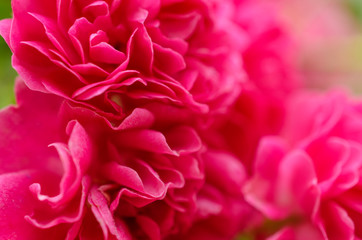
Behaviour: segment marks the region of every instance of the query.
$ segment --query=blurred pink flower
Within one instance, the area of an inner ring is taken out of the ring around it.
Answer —
[[[260,138],[266,135],[274,134],[278,134],[284,121],[285,102],[289,95],[291,93],[300,87],[299,80],[295,72],[295,67],[292,60],[293,52],[292,44],[287,33],[283,27],[273,15],[273,8],[261,1],[240,1],[235,11],[235,20],[247,33],[249,37],[249,43],[243,52],[244,68],[248,81],[242,84],[242,91],[225,114],[221,114],[217,115],[213,118],[208,118],[208,123],[201,126],[201,130],[204,141],[212,148],[225,150],[235,155],[245,166],[249,172],[253,164],[255,154]]]
[[[253,175],[244,188],[247,201],[263,213],[266,217],[275,221],[277,227],[279,220],[285,228],[280,229],[271,239],[288,239],[288,236],[294,239],[305,239],[305,235],[314,239],[358,239],[362,237],[360,228],[362,212],[358,198],[361,194],[362,146],[362,107],[361,103],[348,100],[344,95],[337,92],[326,95],[320,95],[309,93],[296,94],[290,101],[288,106],[286,123],[281,136],[271,137],[265,137],[259,145]]]
[[[203,140],[212,148],[225,150],[234,154],[245,166],[250,173],[255,157],[256,150],[261,137],[267,135],[280,133],[279,132],[284,120],[284,106],[282,100],[269,96],[252,84],[246,84],[243,92],[231,107],[227,114],[215,117],[215,119],[209,127],[202,131]]]
[[[279,17],[279,9],[273,8],[269,1],[258,0],[260,1],[244,0],[237,7],[235,18],[236,22],[245,29],[249,37],[249,43],[243,53],[244,66],[248,79],[259,89],[266,94],[283,98],[288,93],[294,90],[300,86],[299,80],[296,73],[295,56],[296,57],[294,45],[289,30]]]
[[[243,231],[251,225],[251,220],[255,211],[244,199],[242,192],[242,188],[247,178],[246,172],[239,160],[229,153],[221,151],[210,150],[202,155],[205,167],[205,183],[197,196],[197,204],[196,217],[191,228],[184,237],[182,235],[180,239],[185,239],[196,240],[200,239],[211,240],[219,240],[234,239],[238,233]]]

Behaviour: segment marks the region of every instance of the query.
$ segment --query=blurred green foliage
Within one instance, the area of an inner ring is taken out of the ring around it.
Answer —
[[[0,37],[0,108],[15,102],[14,97],[13,88],[14,84],[14,80],[16,76],[16,73],[13,69],[11,65],[11,52],[8,47],[4,40]],[[12,14],[11,11],[10,0],[0,0],[0,19],[10,18]]]
[[[234,240],[253,240],[255,239],[252,235],[251,233],[244,233],[240,235]]]
[[[361,27],[362,25],[362,0],[348,0],[346,1],[348,9],[353,17],[355,18],[360,25]]]

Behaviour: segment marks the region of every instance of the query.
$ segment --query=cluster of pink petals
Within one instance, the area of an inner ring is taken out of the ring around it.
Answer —
[[[229,108],[227,114],[220,114],[210,120],[210,125],[202,132],[206,142],[211,146],[218,149],[222,149],[231,152],[241,160],[249,171],[255,158],[255,152],[261,137],[267,135],[278,134],[283,123],[285,115],[285,103],[291,93],[299,89],[300,85],[297,73],[293,67],[292,58],[292,45],[288,36],[278,22],[269,14],[265,14],[265,9],[270,10],[260,3],[256,4],[252,1],[243,1],[239,11],[244,13],[237,16],[236,21],[247,30],[250,40],[249,44],[243,53],[244,67],[248,81],[242,84],[242,91]],[[257,25],[252,19],[258,19]]]
[[[241,161],[225,149],[211,147],[198,132],[205,124],[204,119],[219,113],[225,113],[238,96],[246,77],[244,65],[245,51],[255,37],[248,29],[249,18],[235,19],[247,13],[242,2],[193,0],[187,1],[123,1],[13,0],[14,18],[0,21],[0,32],[13,52],[13,65],[20,75],[16,85],[17,106],[4,109],[0,113],[1,168],[0,183],[1,201],[0,238],[15,239],[230,239],[247,226],[246,218],[254,211],[244,200],[242,190],[247,174]]]
[[[14,18],[0,21],[0,32],[13,52],[13,66],[20,73],[15,86],[17,105],[0,110],[0,239],[23,240],[53,239],[116,240],[151,239],[229,240],[246,231],[246,236],[253,235],[258,239],[362,239],[362,200],[362,103],[350,100],[340,92],[319,95],[301,89],[298,72],[294,69],[292,41],[265,0],[12,0]]]
[[[285,126],[280,136],[263,138],[259,146],[254,164],[253,175],[244,187],[245,199],[265,216],[275,222],[274,235],[269,239],[362,239],[362,234],[360,230],[362,213],[361,207],[362,157],[362,107],[361,103],[348,100],[344,93],[334,92],[324,95],[302,92],[292,97],[288,105]]]
[[[138,102],[153,99],[189,107],[203,113],[213,110],[224,110],[240,91],[240,84],[244,78],[241,52],[247,43],[247,37],[242,27],[236,24],[234,20],[235,8],[233,1],[215,1],[193,0],[181,1],[159,0],[155,1],[143,0],[134,1],[130,0],[91,0],[87,1],[53,0],[23,0],[13,2],[14,18],[1,21],[0,31],[13,52],[13,66],[31,89],[51,93],[86,104],[98,111],[118,116],[124,114],[124,104],[134,108]]]
[[[214,216],[222,215],[230,201],[235,201],[235,210],[230,215],[238,221],[232,221],[234,234],[242,227],[242,214],[246,214],[248,210],[241,201],[241,187],[245,180],[244,168],[238,161],[229,156],[229,165],[223,166],[225,154],[202,151],[202,144],[196,132],[189,126],[182,125],[158,127],[154,115],[147,109],[137,108],[116,128],[112,127],[105,118],[89,110],[48,94],[33,92],[26,88],[23,82],[19,80],[16,85],[19,106],[7,108],[1,112],[1,140],[3,144],[0,152],[1,160],[1,221],[0,236],[9,239],[117,239],[162,239],[173,236],[194,236],[187,233],[194,222],[200,222],[200,228],[194,227],[192,231],[201,231],[209,225],[201,222]],[[221,230],[220,239],[230,236],[230,231]],[[229,186],[226,190],[217,186],[223,182]],[[231,177],[219,180],[220,172]],[[206,172],[210,186],[204,185]],[[226,214],[225,219],[230,222],[231,217]]]

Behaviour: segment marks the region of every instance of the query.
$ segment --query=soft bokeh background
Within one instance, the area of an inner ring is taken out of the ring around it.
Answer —
[[[280,15],[298,46],[295,48],[298,53],[299,67],[304,77],[307,87],[326,89],[334,85],[341,85],[348,86],[355,94],[362,94],[362,0],[267,0],[275,5],[279,15]]]

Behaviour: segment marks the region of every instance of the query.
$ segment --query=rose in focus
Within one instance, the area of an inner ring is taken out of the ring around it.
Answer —
[[[241,52],[247,43],[247,38],[243,29],[234,22],[235,8],[233,1],[205,1],[201,0],[171,1],[166,0],[158,1],[141,0],[137,1],[103,1],[38,0],[34,1],[23,0],[12,2],[14,15],[13,19],[3,20],[0,26],[1,33],[13,52],[13,66],[31,89],[55,94],[87,105],[96,111],[106,113],[111,116],[117,117],[136,107],[137,103],[153,99],[188,107],[198,112],[223,111],[240,92],[240,84],[244,78]]]
[[[4,144],[0,152],[2,168],[0,178],[2,194],[0,200],[2,207],[0,236],[10,239],[97,239],[173,239],[182,235],[181,239],[192,239],[194,235],[205,236],[205,230],[220,220],[230,224],[228,230],[215,228],[215,239],[226,239],[232,237],[244,227],[243,219],[251,210],[243,200],[241,188],[245,180],[244,168],[236,159],[221,152],[217,153],[204,149],[199,137],[192,127],[184,125],[165,125],[157,128],[157,118],[146,109],[137,108],[116,128],[112,127],[105,118],[85,108],[52,95],[30,91],[21,80],[16,85],[19,107],[10,107],[0,112],[1,134]],[[227,189],[221,188],[220,182],[230,185]],[[221,178],[220,171],[231,178]],[[233,211],[229,212],[230,203],[234,206]],[[36,135],[37,141],[32,140]]]
[[[0,21],[0,33],[13,51],[13,65],[20,75],[16,83],[17,106],[11,106],[0,111],[0,207],[0,239],[149,239],[224,240],[235,239],[238,233],[262,239],[362,239],[360,201],[362,158],[361,103],[339,92],[318,95],[302,89],[299,80],[305,78],[295,68],[296,52],[291,37],[281,24],[271,6],[279,6],[263,0],[43,0],[12,0],[14,18]]]

